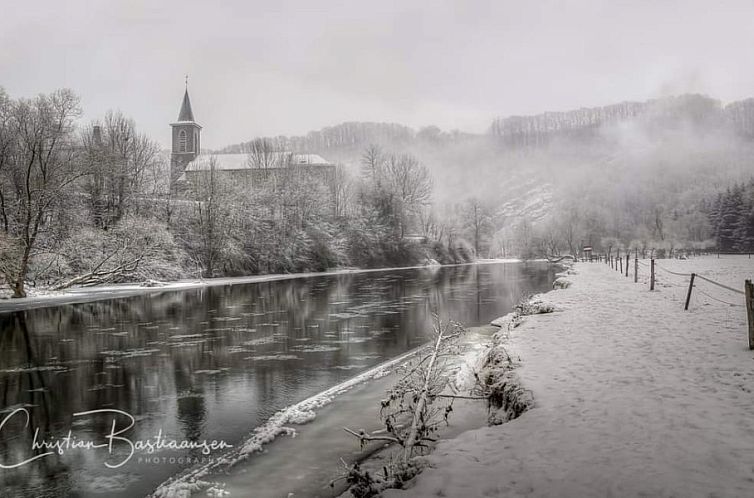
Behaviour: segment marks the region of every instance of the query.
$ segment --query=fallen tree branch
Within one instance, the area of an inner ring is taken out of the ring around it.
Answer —
[[[357,432],[352,430],[346,427],[343,427],[343,430],[357,437],[362,443],[366,441],[385,441],[400,444],[403,442],[401,440],[395,437],[387,436],[379,436],[367,434],[364,430]]]
[[[406,366],[404,371],[381,404],[380,416],[384,424],[384,429],[371,433],[344,428],[346,432],[358,438],[361,445],[368,441],[382,441],[400,445],[400,451],[390,463],[384,467],[384,477],[372,474],[355,464],[347,469],[347,480],[355,496],[365,497],[374,496],[389,487],[399,487],[417,473],[421,465],[414,457],[420,452],[426,452],[437,440],[436,436],[440,425],[448,423],[448,417],[451,411],[454,398],[477,399],[487,399],[479,396],[457,394],[456,390],[451,388],[450,393],[442,394],[450,384],[449,377],[452,371],[453,357],[457,357],[458,340],[464,331],[460,324],[453,322],[443,322],[435,315],[434,340],[425,348],[426,353],[414,363]],[[438,403],[439,399],[448,399],[448,403]]]
[[[85,274],[80,275],[60,284],[56,285],[51,289],[56,291],[65,289],[75,285],[88,286],[101,284],[111,282],[117,277],[127,275],[135,272],[143,258],[143,254],[131,260],[123,262],[115,267],[108,269],[99,269],[117,253],[113,253],[102,261],[91,271]]]
[[[419,436],[420,429],[420,425],[423,421],[423,417],[427,400],[427,396],[430,391],[430,384],[435,374],[434,367],[443,342],[445,329],[440,322],[434,327],[437,335],[429,362],[424,372],[424,382],[413,411],[413,420],[404,447],[403,459],[404,463],[408,463],[413,453],[413,447],[416,443]]]

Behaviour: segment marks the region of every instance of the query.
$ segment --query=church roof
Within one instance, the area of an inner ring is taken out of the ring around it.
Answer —
[[[178,122],[194,122],[194,118],[189,97],[188,90],[186,89],[181,107],[178,118]]]
[[[257,168],[250,163],[248,155],[243,153],[230,153],[226,154],[216,154],[213,156],[209,154],[202,154],[188,164],[185,171],[205,171],[210,169],[210,158],[215,157],[215,170],[226,171],[253,169]],[[316,154],[302,154],[283,152],[274,152],[270,162],[275,165],[274,169],[290,165],[323,166],[330,166],[333,164]]]

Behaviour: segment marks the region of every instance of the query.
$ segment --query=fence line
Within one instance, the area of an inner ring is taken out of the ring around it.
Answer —
[[[699,293],[717,302],[733,307],[745,307],[748,325],[748,337],[749,349],[754,350],[754,285],[749,279],[744,282],[744,292],[716,281],[708,277],[695,273],[684,273],[672,271],[657,264],[652,256],[650,266],[634,257],[634,282],[638,282],[638,266],[650,269],[650,291],[654,291],[657,268],[670,275],[685,278],[690,278],[684,306],[684,310],[688,310],[694,288]],[[736,294],[745,296],[745,305],[733,303],[715,297],[701,289],[695,283],[696,278]],[[614,260],[612,256],[605,255],[605,262],[612,269],[619,271],[624,276],[623,265],[623,258],[616,256]],[[625,277],[629,276],[630,251],[626,258]],[[602,261],[601,255],[595,259],[591,257],[588,261]],[[671,277],[671,285],[686,285],[674,281]]]
[[[697,273],[680,273],[671,271],[657,264],[655,266],[668,273],[673,275],[685,277],[690,277],[694,275],[698,278],[706,281],[719,287],[723,288],[727,290],[741,295],[745,295],[745,292],[735,289],[720,283],[702,275]]]
[[[698,274],[696,274],[697,277],[708,282],[730,291],[738,294],[745,295],[745,292],[743,292],[733,288],[727,286]]]
[[[668,273],[679,276],[688,277],[692,276],[690,275],[692,274],[683,273],[679,273],[668,270],[661,266],[657,264],[656,263],[656,267],[657,267]]]
[[[732,303],[716,298],[700,289],[696,288],[698,292],[715,301],[734,307],[744,307],[744,305]]]

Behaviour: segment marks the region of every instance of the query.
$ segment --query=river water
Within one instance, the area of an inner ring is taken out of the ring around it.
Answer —
[[[483,324],[507,312],[523,294],[549,290],[556,269],[544,264],[497,263],[435,268],[397,270],[316,277],[170,292],[0,314],[0,464],[8,468],[0,468],[2,496],[144,496],[169,477],[209,458],[198,448],[160,451],[150,455],[142,448],[131,455],[131,445],[155,440],[159,433],[165,441],[199,444],[204,441],[238,447],[253,430],[281,408],[303,400],[424,343],[431,330],[433,312],[470,326]]]

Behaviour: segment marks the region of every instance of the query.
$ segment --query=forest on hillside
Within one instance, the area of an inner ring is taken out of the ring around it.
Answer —
[[[0,89],[0,274],[6,287],[15,296],[24,296],[30,288],[56,289],[101,283],[312,271],[343,267],[378,267],[467,262],[477,258],[516,257],[531,258],[575,254],[586,244],[601,250],[621,248],[670,256],[691,250],[751,251],[754,244],[752,108],[749,101],[724,106],[707,97],[691,96],[637,105],[622,105],[494,122],[490,134],[478,135],[443,131],[433,125],[416,131],[398,124],[346,123],[300,137],[257,138],[222,150],[246,153],[252,166],[256,150],[270,150],[318,153],[339,164],[332,177],[325,181],[291,168],[283,178],[271,175],[249,192],[211,168],[181,194],[169,188],[169,156],[124,113],[112,111],[93,123],[81,123],[81,100],[69,89],[31,98],[13,98]],[[499,133],[515,124],[528,138],[512,141]]]
[[[428,167],[435,180],[435,211],[441,216],[471,199],[481,219],[475,231],[479,256],[536,256],[575,253],[584,244],[603,249],[609,247],[654,249],[661,254],[681,249],[733,248],[720,235],[720,222],[710,206],[729,189],[750,183],[754,172],[754,98],[726,104],[704,95],[683,95],[642,102],[627,102],[600,107],[494,119],[487,134],[475,135],[428,126],[417,130],[394,124],[348,122],[297,137],[274,137],[276,141],[336,159],[350,171],[358,170],[361,152],[368,144],[379,144],[384,148],[412,154]],[[744,193],[739,211],[746,211],[750,201]],[[736,250],[743,251],[747,241],[735,242]],[[229,148],[242,149],[243,143]]]

